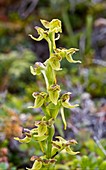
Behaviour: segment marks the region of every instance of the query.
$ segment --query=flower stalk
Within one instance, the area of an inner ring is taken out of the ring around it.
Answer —
[[[64,108],[70,108],[68,109],[74,108],[78,106],[78,104],[72,105],[71,105],[69,101],[71,93],[72,92],[68,92],[62,95],[61,94],[61,88],[58,84],[56,77],[56,72],[62,70],[61,65],[61,61],[65,58],[71,63],[82,63],[78,60],[74,60],[72,57],[73,54],[79,50],[75,48],[66,49],[64,48],[57,48],[56,46],[56,42],[54,42],[60,38],[60,33],[62,33],[61,25],[61,21],[57,19],[54,19],[50,22],[49,22],[45,20],[41,20],[42,25],[45,27],[45,30],[39,27],[35,27],[38,33],[39,37],[37,38],[36,38],[31,35],[29,35],[32,39],[36,41],[40,41],[44,39],[48,42],[49,50],[49,57],[44,63],[38,62],[35,63],[34,67],[30,66],[30,70],[31,72],[34,76],[38,76],[42,74],[44,78],[46,86],[46,92],[35,92],[32,94],[35,100],[34,105],[29,107],[30,108],[40,108],[44,111],[44,116],[41,121],[35,123],[36,128],[34,128],[30,130],[26,130],[24,134],[25,134],[25,138],[21,139],[17,137],[15,139],[22,143],[29,143],[32,139],[32,138],[37,141],[40,146],[42,152],[42,156],[37,157],[33,156],[31,160],[34,161],[32,168],[26,168],[29,170],[40,170],[44,168],[45,169],[50,170],[54,169],[55,170],[56,156],[58,154],[63,150],[71,155],[75,155],[79,152],[75,152],[70,148],[72,144],[76,144],[78,143],[74,140],[70,140],[66,141],[66,140],[59,136],[55,137],[55,141],[53,139],[55,132],[54,125],[57,117],[60,112],[61,112],[61,116],[63,121],[65,131],[67,127],[67,124],[65,118]],[[56,36],[55,38],[56,34],[58,34],[57,37]]]

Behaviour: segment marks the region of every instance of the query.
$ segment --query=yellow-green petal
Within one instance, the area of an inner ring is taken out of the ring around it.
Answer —
[[[49,27],[49,23],[51,23],[45,20],[40,19],[41,22],[44,27],[48,29]]]
[[[66,140],[60,136],[56,136],[55,138],[59,139],[61,142],[66,143]]]
[[[34,106],[30,106],[27,108],[40,108],[44,103],[47,96],[47,93],[43,92],[39,93],[35,93],[35,92],[32,94],[35,99]]]
[[[33,135],[34,139],[37,141],[43,141],[47,139],[48,137],[48,135],[41,135],[43,136],[37,135]]]
[[[68,147],[65,147],[66,152],[71,155],[75,155],[79,153],[80,152],[76,152],[72,151],[73,150],[69,147],[71,146],[66,146]]]
[[[55,85],[51,85],[48,90],[50,100],[56,105],[57,105],[58,97],[59,99],[60,90],[60,86],[56,84]]]
[[[43,136],[47,131],[47,125],[42,123],[40,125],[39,123],[38,130],[38,134],[39,136]]]
[[[44,72],[45,68],[44,64],[40,62],[36,62],[34,65],[34,67],[30,66],[30,70],[33,75],[40,75],[42,72],[43,70]]]
[[[40,170],[42,167],[42,162],[37,160],[36,159],[32,167],[33,168],[25,168],[28,170]]]
[[[61,25],[61,21],[57,19],[53,19],[49,24],[50,31],[52,31],[56,33],[60,32],[61,33],[62,32]]]
[[[29,143],[31,141],[31,137],[26,136],[25,138],[21,139],[17,137],[13,138],[16,140],[20,142],[21,143]]]
[[[29,35],[32,39],[36,41],[40,41],[44,38],[43,35],[41,35],[37,38],[36,38],[30,34]]]
[[[71,54],[67,54],[69,55],[66,55],[66,59],[71,63],[81,63],[81,61],[79,60],[75,60],[73,59]]]
[[[68,108],[74,108],[80,105],[77,104],[73,105],[72,106],[69,102],[70,96],[71,93],[69,92],[64,94],[63,94],[61,98],[61,103],[63,107]]]
[[[61,57],[60,57],[57,55],[52,55],[54,56],[50,57],[48,61],[52,68],[53,69],[59,71],[57,70],[62,70],[60,67],[60,65]]]

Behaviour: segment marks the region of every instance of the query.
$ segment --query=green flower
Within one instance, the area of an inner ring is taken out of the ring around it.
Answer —
[[[27,108],[40,108],[44,103],[47,96],[47,93],[46,92],[36,93],[35,92],[32,94],[35,99],[34,106],[30,106]]]
[[[60,100],[61,102],[61,115],[63,122],[65,131],[66,129],[66,127],[67,125],[64,113],[64,107],[67,108],[74,108],[80,105],[77,104],[73,105],[72,106],[69,102],[70,96],[71,93],[69,92],[64,94],[63,94]]]
[[[57,105],[57,103],[59,96],[61,89],[60,91],[60,86],[56,84],[52,85],[48,88],[49,97],[53,104]]]
[[[30,33],[29,35],[33,40],[37,41],[41,41],[43,39],[47,40],[48,41],[49,41],[48,32],[49,31],[46,31],[39,27],[35,27],[35,29],[36,29],[39,36],[38,38],[33,37]]]
[[[72,148],[71,150],[70,145],[78,144],[77,143],[77,141],[73,140],[74,139],[66,141],[65,139],[59,136],[55,137],[59,140],[53,141],[52,142],[53,147],[52,150],[52,156],[56,154],[55,152],[61,152],[63,150],[70,154],[71,155],[75,155],[79,153],[80,152],[76,152],[72,151]]]
[[[48,29],[50,29],[45,31],[44,29],[43,29],[39,27],[35,27],[35,29],[36,29],[39,36],[38,38],[33,37],[30,33],[29,35],[33,40],[40,41],[43,39],[45,39],[49,44],[51,47],[51,42],[53,42],[53,46],[55,49],[55,42],[54,41],[59,39],[60,38],[59,34],[57,38],[55,38],[55,33],[59,33],[57,32],[61,33],[62,32],[61,25],[61,21],[57,19],[53,19],[51,22],[45,21],[47,20],[40,20],[44,27]]]
[[[58,70],[62,70],[60,67],[60,62],[62,59],[62,57],[54,53],[51,55],[51,56],[46,62],[47,64],[47,62],[51,65],[52,69],[58,71]]]
[[[42,121],[44,120],[40,121],[39,123],[35,123],[35,124],[38,128],[38,135],[41,136],[45,135],[46,134],[48,129],[47,130],[47,125],[46,121]]]
[[[62,32],[61,25],[61,21],[57,19],[54,19],[50,22],[49,22],[45,20],[40,20],[44,27],[50,30],[48,31],[50,32],[55,32],[56,33],[60,32],[61,33]]]
[[[74,108],[80,105],[77,104],[73,105],[72,106],[69,102],[70,96],[71,93],[69,92],[64,94],[63,94],[61,98],[61,103],[63,107],[68,108]]]
[[[45,68],[44,64],[40,62],[36,62],[34,66],[35,67],[30,66],[31,73],[34,75],[38,75],[42,73],[44,73],[42,72],[46,69]]]
[[[55,53],[59,55],[63,58],[67,57],[65,58],[71,63],[80,63],[82,62],[78,60],[74,60],[72,57],[73,54],[79,50],[75,48],[71,48],[67,50],[68,49],[62,48],[56,48],[55,51]]]

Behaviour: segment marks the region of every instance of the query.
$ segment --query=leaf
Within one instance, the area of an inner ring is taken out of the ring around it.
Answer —
[[[37,160],[36,160],[33,165],[32,168],[25,168],[28,170],[40,170],[42,167],[42,162]]]
[[[65,108],[61,107],[61,116],[63,121],[64,127],[65,131],[66,129],[66,127],[67,125],[64,113],[64,109]]]

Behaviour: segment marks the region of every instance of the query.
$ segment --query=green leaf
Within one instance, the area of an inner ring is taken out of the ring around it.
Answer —
[[[66,129],[66,127],[67,125],[64,113],[64,109],[65,108],[61,107],[61,116],[63,121],[64,127],[65,131]]]
[[[40,170],[42,167],[42,162],[37,160],[36,160],[33,165],[32,168],[25,168],[28,170]]]
[[[60,86],[56,84],[52,85],[51,85],[48,90],[50,100],[54,103],[53,104],[57,105],[57,103],[59,96],[61,89],[60,91]]]
[[[104,160],[100,165],[99,170],[105,170],[106,168],[106,160]]]

